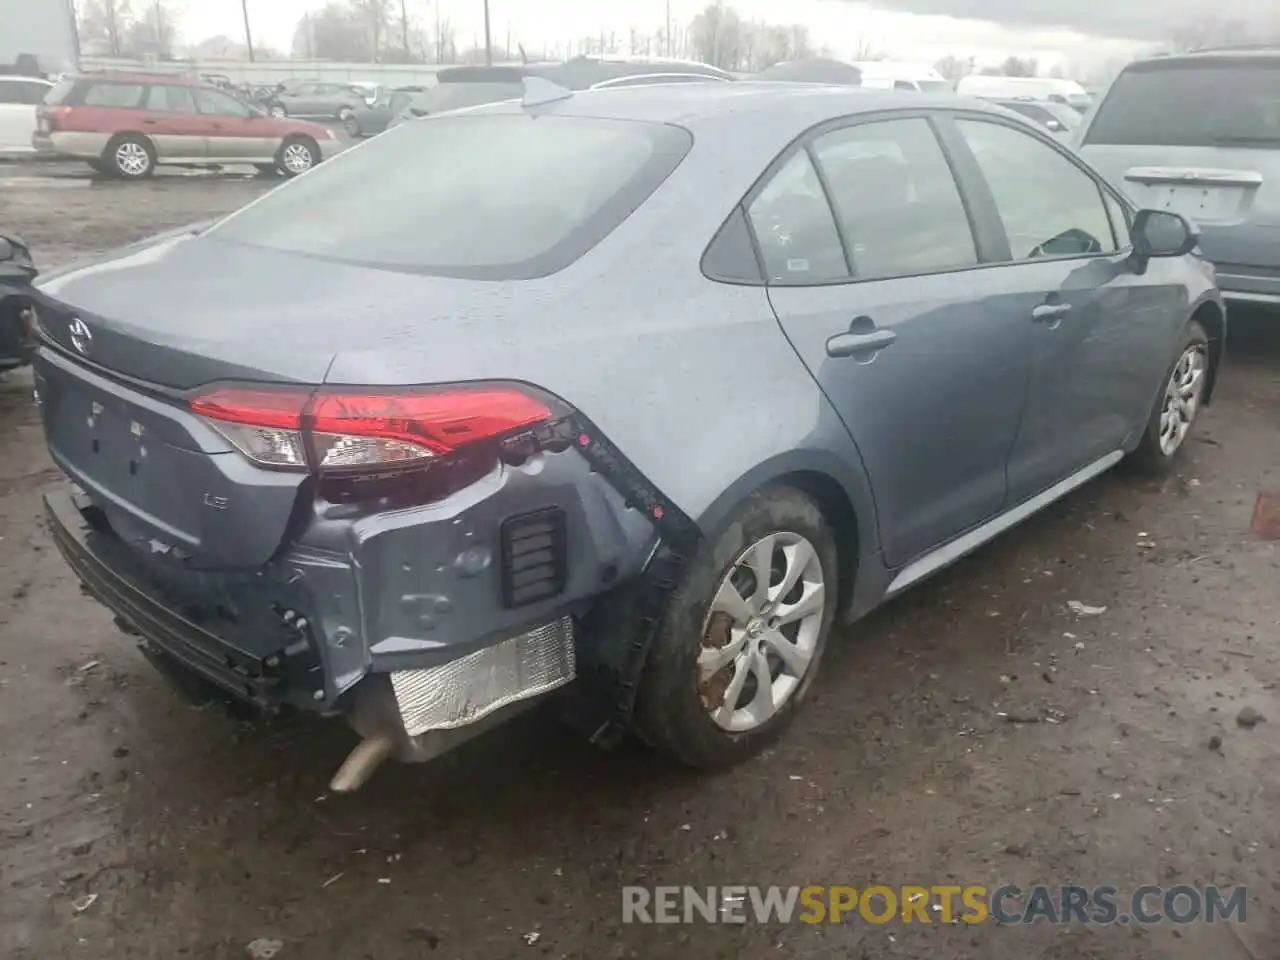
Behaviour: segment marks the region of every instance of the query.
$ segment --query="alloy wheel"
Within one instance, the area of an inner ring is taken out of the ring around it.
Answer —
[[[766,724],[800,688],[814,657],[822,630],[825,607],[825,574],[818,552],[810,541],[797,533],[777,532],[765,536],[744,551],[725,574],[713,598],[703,626],[702,647],[698,656],[699,694],[715,725],[730,732],[747,732]]]
[[[282,157],[282,164],[291,174],[301,174],[310,169],[314,164],[314,159],[311,150],[305,143],[291,143],[285,147]]]
[[[152,162],[149,154],[143,145],[133,141],[127,141],[119,145],[115,152],[115,161],[118,169],[127,176],[136,177],[145,175],[150,168]]]
[[[1160,417],[1159,445],[1162,454],[1167,457],[1172,456],[1182,445],[1198,412],[1203,393],[1207,363],[1206,346],[1202,343],[1194,343],[1187,347],[1175,366],[1166,387]]]

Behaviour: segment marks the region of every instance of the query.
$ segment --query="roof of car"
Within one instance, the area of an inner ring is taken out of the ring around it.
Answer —
[[[568,98],[536,108],[564,114],[612,119],[633,119],[693,126],[733,117],[750,116],[755,123],[776,123],[778,129],[801,131],[826,120],[851,115],[897,109],[965,109],[1003,115],[1003,111],[981,101],[958,97],[953,94],[931,94],[914,91],[875,90],[848,86],[770,82],[746,80],[734,83],[674,83],[580,91]],[[490,105],[495,112],[513,112],[522,109],[518,102]]]
[[[212,86],[202,80],[187,76],[172,74],[154,74],[105,71],[75,74],[74,79],[78,81],[133,83],[162,83],[174,85],[205,86]]]
[[[1259,45],[1200,49],[1176,54],[1162,54],[1135,61],[1129,68],[1180,62],[1200,62],[1210,60],[1271,60],[1280,59],[1280,45]]]

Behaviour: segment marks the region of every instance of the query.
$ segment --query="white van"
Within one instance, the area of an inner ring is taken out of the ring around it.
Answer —
[[[1079,83],[1071,80],[1056,78],[971,75],[960,80],[956,90],[959,95],[987,99],[1018,100],[1037,100],[1067,104],[1083,114],[1092,103],[1092,98]]]
[[[870,89],[894,89],[927,92],[950,92],[954,85],[944,77],[933,67],[927,64],[893,61],[858,61],[853,64],[861,71],[861,86]]]

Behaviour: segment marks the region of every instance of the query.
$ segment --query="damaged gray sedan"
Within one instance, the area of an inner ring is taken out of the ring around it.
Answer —
[[[609,745],[631,730],[691,766],[727,765],[753,755],[783,732],[813,681],[829,634],[1127,457],[1156,470],[1171,464],[1212,389],[1226,324],[1221,302],[1190,225],[1174,214],[1134,210],[1070,152],[1006,112],[955,98],[762,84],[689,84],[577,93],[529,80],[524,99],[402,125],[211,225],[168,234],[42,279],[37,294],[36,384],[51,453],[74,487],[45,498],[52,537],[85,585],[156,665],[185,687],[210,688],[269,712],[289,709],[347,718],[363,737],[332,785],[354,790],[385,757],[422,761],[554,694],[571,722],[596,744]]]

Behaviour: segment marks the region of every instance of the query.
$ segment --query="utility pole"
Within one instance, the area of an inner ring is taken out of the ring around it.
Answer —
[[[487,66],[492,66],[492,49],[489,0],[483,0],[484,12],[485,57],[485,62]]]
[[[672,55],[671,15],[671,9],[670,0],[666,0],[666,24],[665,29],[666,55],[669,59]]]
[[[409,22],[407,12],[407,0],[401,0],[401,12],[402,44],[406,62],[410,59],[409,30]]]
[[[249,60],[251,63],[255,62],[255,54],[250,26],[248,7],[248,0],[241,0],[245,34]]]

